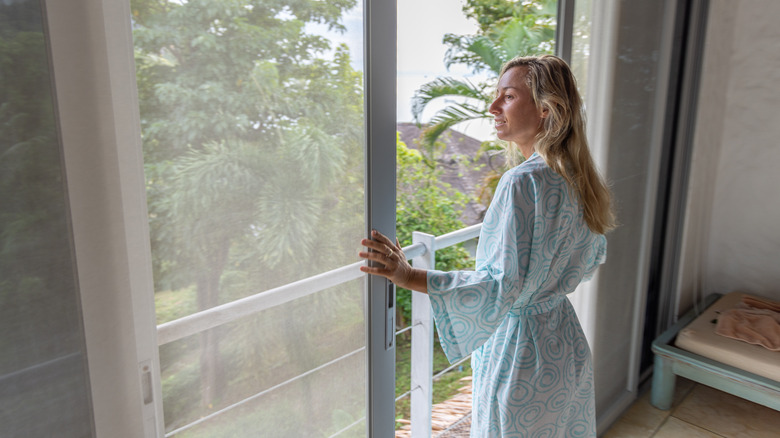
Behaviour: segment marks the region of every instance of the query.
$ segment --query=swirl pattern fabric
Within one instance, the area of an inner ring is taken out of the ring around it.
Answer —
[[[441,344],[449,360],[454,362],[472,353],[473,383],[473,404],[471,437],[487,438],[502,437],[596,437],[595,410],[592,364],[590,350],[573,308],[565,295],[573,291],[581,281],[590,279],[596,269],[606,259],[606,238],[590,231],[582,216],[582,208],[562,177],[549,168],[539,154],[533,154],[528,160],[503,175],[485,217],[478,244],[476,271],[428,272],[428,291]]]

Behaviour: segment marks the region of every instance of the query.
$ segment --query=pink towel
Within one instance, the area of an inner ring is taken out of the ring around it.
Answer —
[[[742,304],[748,307],[752,308],[761,309],[765,309],[770,310],[776,312],[780,312],[780,302],[776,302],[768,300],[763,298],[746,295],[742,297]]]
[[[726,311],[717,318],[716,333],[719,335],[761,346],[772,351],[780,351],[780,304],[760,298],[745,296],[740,307]]]

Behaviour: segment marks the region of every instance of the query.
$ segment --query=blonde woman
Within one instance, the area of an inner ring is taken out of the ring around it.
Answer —
[[[592,362],[589,348],[573,309],[565,295],[573,291],[580,282],[589,279],[606,256],[605,233],[614,227],[609,191],[593,165],[585,135],[582,105],[574,76],[564,60],[549,56],[514,58],[504,66],[499,77],[495,99],[488,110],[493,114],[498,137],[517,149],[527,160],[503,174],[484,220],[478,245],[475,271],[444,272],[412,268],[404,258],[400,246],[376,232],[360,243],[372,250],[359,256],[379,263],[376,267],[362,266],[363,272],[388,278],[397,285],[429,294],[442,347],[451,363],[472,353],[473,385],[472,437],[596,437]]]

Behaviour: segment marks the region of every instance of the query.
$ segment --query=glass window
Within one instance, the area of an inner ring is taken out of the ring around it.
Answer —
[[[0,295],[0,423],[3,436],[43,436],[76,437],[92,436],[93,430],[83,330],[65,187],[63,183],[63,166],[54,110],[46,36],[42,21],[42,2],[22,1],[0,3],[0,146]]]

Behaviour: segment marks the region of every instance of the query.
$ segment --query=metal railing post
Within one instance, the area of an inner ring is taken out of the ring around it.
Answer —
[[[432,430],[431,424],[433,357],[433,321],[430,302],[427,294],[412,291],[412,326],[411,349],[411,405],[410,410],[411,432],[412,438],[430,438]],[[423,255],[411,259],[414,267],[425,269],[435,269],[435,236],[419,232],[413,232],[413,243],[423,243],[427,250]]]

